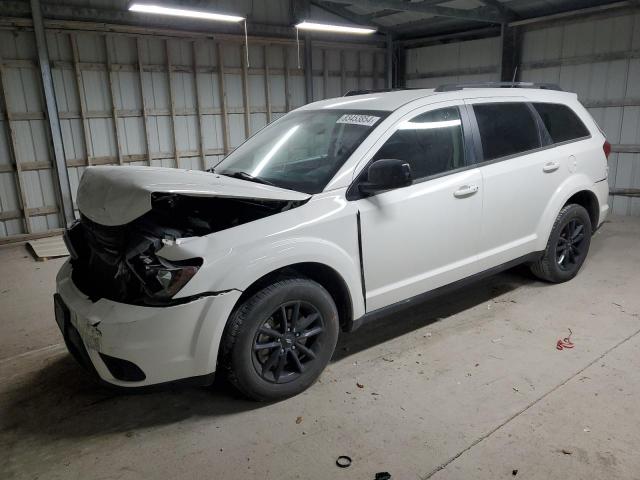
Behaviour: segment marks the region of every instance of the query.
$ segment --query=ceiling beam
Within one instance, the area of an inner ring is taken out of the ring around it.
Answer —
[[[406,2],[402,0],[317,0],[323,3],[334,3],[346,5],[360,6],[366,8],[374,10],[389,9],[400,11],[425,13],[437,16],[489,23],[503,23],[509,19],[493,7],[482,7],[470,10],[465,10],[439,6],[434,3],[442,3],[443,0],[426,0],[422,2]]]
[[[374,20],[378,18],[382,18],[391,15],[395,14],[398,12],[396,10],[386,9],[374,12],[363,15],[362,16],[370,20]]]
[[[464,41],[484,38],[488,38],[500,36],[501,32],[501,27],[497,25],[493,26],[484,26],[480,28],[472,30],[465,30],[465,31],[411,39],[399,40],[399,44],[406,48],[416,48],[446,43]]]
[[[490,7],[493,7],[497,10],[506,18],[511,21],[516,19],[518,17],[516,13],[509,7],[499,0],[478,0],[483,4]]]
[[[328,12],[341,17],[352,23],[363,26],[372,26],[372,21],[364,16],[357,14],[338,4],[327,3],[317,0],[311,0],[311,4]],[[383,33],[387,33],[387,29],[376,24],[374,26],[379,31]]]

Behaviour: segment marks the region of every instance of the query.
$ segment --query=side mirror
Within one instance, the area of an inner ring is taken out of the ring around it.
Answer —
[[[412,177],[410,165],[406,162],[398,159],[380,159],[373,162],[368,169],[368,181],[359,183],[359,190],[363,193],[368,195],[377,193],[381,191],[408,186],[412,183]]]

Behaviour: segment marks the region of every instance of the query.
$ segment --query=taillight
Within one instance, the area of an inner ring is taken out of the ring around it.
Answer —
[[[609,157],[612,150],[612,147],[610,143],[606,140],[605,141],[603,145],[603,149],[606,159],[608,160]]]

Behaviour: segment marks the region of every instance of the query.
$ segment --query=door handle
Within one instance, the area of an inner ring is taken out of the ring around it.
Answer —
[[[548,173],[554,172],[555,171],[559,169],[560,165],[560,163],[556,161],[552,162],[550,162],[546,163],[543,167],[543,172]]]
[[[457,198],[464,198],[472,195],[476,193],[479,189],[480,188],[476,185],[472,184],[468,185],[464,185],[454,192],[454,196]]]

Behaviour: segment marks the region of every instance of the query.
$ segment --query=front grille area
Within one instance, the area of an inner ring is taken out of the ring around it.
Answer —
[[[70,246],[73,254],[71,262],[73,267],[72,278],[75,286],[93,301],[103,298],[121,302],[131,303],[141,296],[143,291],[142,284],[131,271],[126,262],[126,251],[131,239],[130,229],[127,225],[114,227],[99,225],[83,216],[68,232],[66,241]]]

